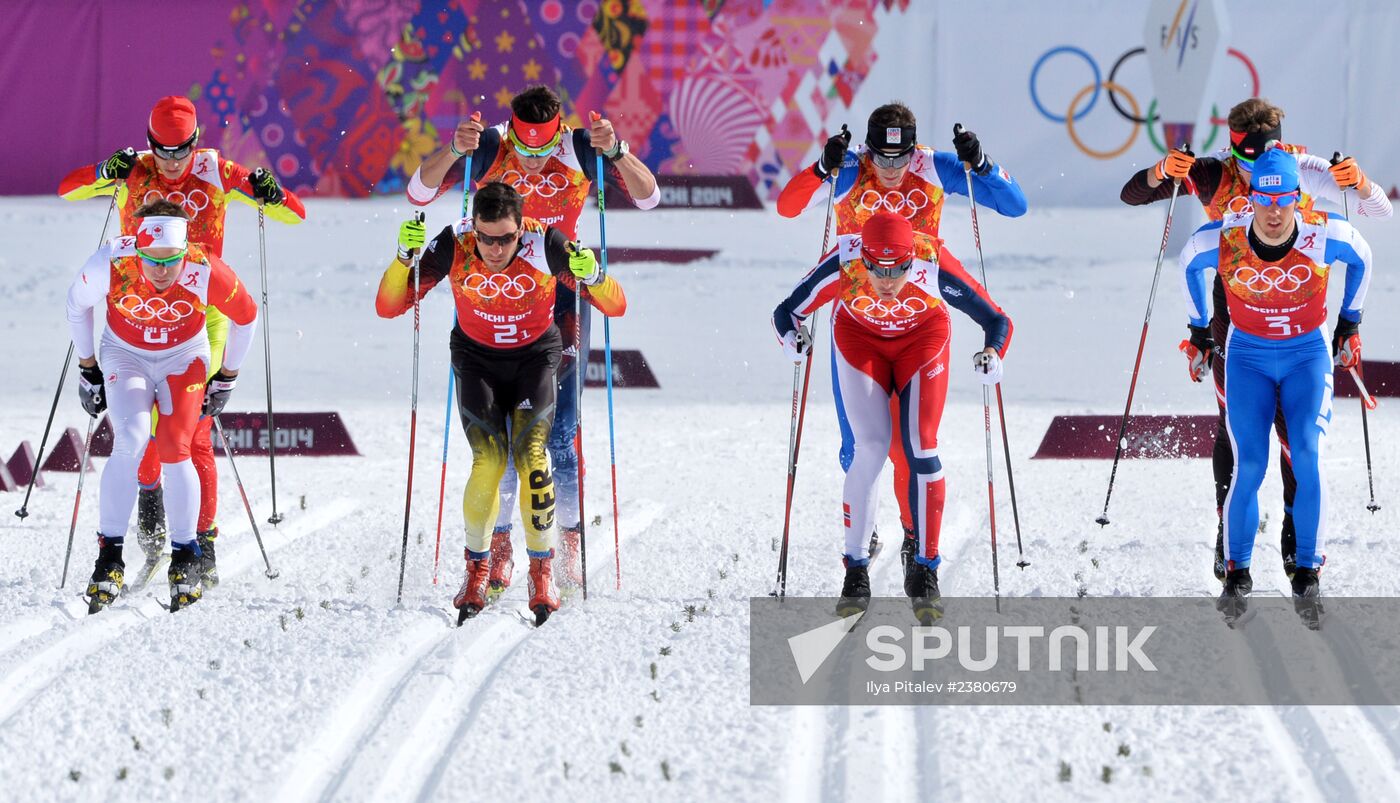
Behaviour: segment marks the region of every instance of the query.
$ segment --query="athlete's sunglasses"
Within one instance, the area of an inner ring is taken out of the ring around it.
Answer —
[[[521,231],[518,229],[510,234],[500,235],[489,235],[479,232],[476,233],[476,240],[480,244],[499,247],[508,246],[516,242]]]
[[[1261,192],[1252,192],[1250,196],[1253,205],[1266,207],[1275,206],[1289,206],[1298,203],[1301,194],[1299,189],[1291,192],[1274,194]]]
[[[148,136],[148,142],[155,155],[167,160],[176,161],[186,158],[194,149],[199,133],[197,129],[195,134],[183,143],[173,147],[162,146]]]
[[[184,259],[187,253],[187,249],[182,249],[177,253],[171,256],[161,258],[153,257],[137,248],[137,253],[146,264],[154,266],[164,267],[178,262]]]
[[[874,150],[870,151],[871,160],[876,166],[882,169],[895,169],[903,167],[911,161],[913,153],[913,148],[898,155],[886,155]]]
[[[884,265],[871,259],[863,254],[862,259],[867,270],[871,276],[883,279],[896,279],[906,274],[912,266],[912,257],[892,265]]]
[[[551,155],[558,147],[562,139],[563,133],[562,126],[550,141],[539,147],[532,147],[526,144],[517,137],[513,129],[508,128],[507,137],[518,154],[528,158],[538,158]]]

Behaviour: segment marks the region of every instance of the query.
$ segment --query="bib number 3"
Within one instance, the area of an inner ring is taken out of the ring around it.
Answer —
[[[1291,317],[1287,315],[1278,315],[1276,316],[1268,316],[1264,319],[1268,322],[1269,328],[1275,335],[1282,338],[1289,337],[1302,333],[1301,326],[1290,324]]]

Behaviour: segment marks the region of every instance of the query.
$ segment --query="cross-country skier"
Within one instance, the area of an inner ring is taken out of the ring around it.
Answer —
[[[562,352],[562,334],[554,319],[556,288],[581,283],[587,288],[582,297],[606,315],[621,316],[627,307],[622,288],[612,277],[602,276],[593,253],[570,243],[561,231],[522,216],[524,199],[510,185],[491,181],[475,194],[471,217],[444,229],[428,246],[420,262],[420,297],[446,279],[454,295],[457,315],[450,342],[460,418],[473,453],[472,469],[464,492],[463,507],[467,541],[465,578],[452,603],[459,609],[459,622],[476,615],[487,604],[493,525],[500,509],[498,486],[511,454],[529,488],[519,501],[529,559],[530,607],[541,623],[560,605],[552,578],[555,506],[554,485],[545,444],[554,422],[556,406],[556,375]],[[398,259],[384,272],[375,305],[380,317],[396,317],[413,306],[410,262],[426,240],[423,223],[408,220],[400,227]]]
[[[866,219],[859,235],[839,235],[835,247],[773,312],[773,326],[786,354],[795,361],[804,360],[811,336],[802,322],[825,302],[833,301],[833,360],[841,391],[836,400],[854,440],[843,488],[844,581],[838,611],[844,615],[869,605],[868,536],[874,525],[877,482],[893,437],[901,445],[911,474],[901,491],[912,513],[917,552],[905,570],[904,588],[922,622],[938,616],[938,542],[946,489],[937,448],[937,435],[947,389],[951,321],[946,306],[956,307],[983,327],[985,348],[974,356],[974,368],[984,385],[1000,382],[1004,356],[1012,334],[1011,320],[936,238],[914,231],[907,218],[881,211]]]
[[[1267,466],[1269,430],[1278,404],[1287,423],[1294,478],[1293,521],[1296,534],[1296,566],[1290,582],[1299,613],[1316,620],[1324,525],[1325,490],[1320,469],[1321,446],[1332,416],[1333,354],[1338,364],[1350,369],[1360,364],[1361,342],[1358,329],[1371,270],[1371,248],[1348,222],[1298,208],[1301,191],[1299,159],[1282,148],[1268,148],[1255,160],[1250,179],[1250,210],[1231,213],[1198,229],[1180,255],[1184,287],[1190,303],[1189,326],[1204,329],[1210,314],[1205,271],[1214,269],[1220,278],[1231,319],[1224,350],[1225,418],[1236,461],[1224,504],[1226,574],[1219,606],[1230,619],[1242,613],[1252,584],[1250,564],[1259,517],[1257,495]],[[1343,296],[1329,354],[1325,315],[1330,265],[1338,260],[1347,266]]]
[[[1231,145],[1208,157],[1197,158],[1183,151],[1172,151],[1160,162],[1133,175],[1121,190],[1121,201],[1130,205],[1142,205],[1170,198],[1174,179],[1182,181],[1181,191],[1196,195],[1211,220],[1219,221],[1232,212],[1249,211],[1250,178],[1254,161],[1269,143],[1281,140],[1284,111],[1262,98],[1249,98],[1231,109],[1227,119]],[[1208,326],[1192,327],[1180,350],[1187,356],[1192,379],[1200,383],[1208,370],[1213,376],[1219,415],[1212,462],[1219,520],[1215,548],[1214,571],[1219,580],[1225,577],[1223,509],[1235,459],[1227,433],[1222,351],[1230,323],[1230,310],[1218,275],[1212,288],[1214,313]],[[1351,212],[1372,219],[1390,219],[1394,209],[1381,187],[1365,177],[1354,159],[1348,157],[1335,166],[1320,157],[1304,153],[1300,147],[1283,144],[1283,148],[1297,156],[1301,194],[1297,209],[1308,213],[1319,198],[1341,205],[1343,192],[1353,191],[1357,201]],[[1291,464],[1286,419],[1279,404],[1275,413],[1275,426],[1281,445],[1281,470],[1284,494],[1284,514],[1281,530],[1281,551],[1286,573],[1291,577],[1295,567],[1296,531],[1293,514],[1296,484]]]
[[[222,256],[226,209],[230,200],[263,205],[269,218],[291,224],[303,222],[306,211],[297,196],[281,187],[271,172],[261,169],[254,171],[221,157],[216,149],[198,147],[200,132],[193,103],[182,95],[160,98],[149,115],[147,137],[150,151],[118,150],[104,162],[76,169],[63,179],[57,192],[68,201],[116,194],[121,233],[132,234],[136,228],[135,210],[145,203],[164,198],[178,204],[189,218],[188,239],[216,258]],[[218,475],[210,436],[212,418],[202,418],[191,435],[191,454],[199,478],[200,496],[198,538],[203,553],[202,582],[208,588],[218,583],[215,553]],[[164,549],[166,531],[158,449],[146,448],[141,464],[137,536],[147,560],[141,581],[156,567]],[[210,376],[218,369],[228,336],[229,323],[215,307],[204,310],[211,357],[207,364]]]
[[[638,209],[651,209],[659,203],[660,194],[655,177],[642,161],[631,154],[627,141],[618,138],[609,119],[593,119],[588,130],[573,129],[561,121],[561,99],[548,87],[535,85],[511,99],[511,120],[488,128],[475,118],[461,121],[447,145],[428,157],[414,174],[405,192],[414,205],[428,205],[461,181],[464,168],[463,156],[471,155],[472,181],[479,186],[492,180],[510,184],[524,197],[524,215],[559,229],[569,239],[577,238],[577,222],[596,181],[596,154],[601,152],[608,163],[602,180],[625,193]],[[563,573],[560,583],[567,588],[581,584],[579,561],[580,510],[579,463],[577,452],[576,380],[586,372],[576,368],[581,363],[586,369],[591,315],[586,304],[580,325],[583,358],[578,361],[573,318],[576,306],[571,289],[562,285],[558,290],[554,315],[564,339],[563,359],[560,365],[556,420],[548,441],[558,496]],[[498,593],[510,584],[512,574],[511,515],[517,484],[515,466],[510,464],[501,485],[501,515],[493,531],[491,585]]]
[[[80,368],[80,396],[84,409],[94,417],[109,408],[114,438],[112,454],[101,475],[99,553],[87,592],[91,614],[109,605],[124,588],[123,543],[137,495],[139,462],[143,451],[157,451],[166,479],[172,554],[168,574],[173,612],[201,598],[201,547],[195,537],[200,505],[200,483],[192,459],[192,434],[204,419],[221,413],[252,341],[258,308],[244,286],[223,260],[188,239],[189,218],[178,204],[164,199],[141,205],[132,212],[136,233],[108,240],[87,261],[68,291],[67,316]],[[220,369],[209,375],[210,349],[206,329],[206,309],[218,309],[231,323]],[[104,307],[106,326],[100,344],[100,366],[94,348],[94,308]],[[150,439],[152,406],[160,408],[161,424]]]
[[[865,143],[850,151],[848,131],[828,139],[818,160],[808,169],[797,173],[782,190],[777,207],[780,214],[789,218],[826,203],[826,193],[817,191],[832,180],[832,174],[840,167],[834,185],[837,234],[856,234],[871,215],[886,210],[909,220],[915,231],[938,238],[945,193],[968,194],[963,164],[972,166],[972,180],[978,203],[1009,217],[1024,215],[1028,204],[1016,180],[984,154],[977,134],[963,129],[954,139],[955,152],[942,152],[917,144],[916,119],[908,106],[894,101],[874,109],[868,120]],[[889,454],[894,467],[894,486],[904,532],[901,556],[906,567],[916,551],[911,513],[907,503],[908,468],[901,443],[891,442]],[[844,470],[850,466],[854,442],[848,421],[839,419],[842,442],[839,460]],[[837,372],[833,370],[833,391],[839,399],[842,393]],[[879,540],[872,533],[872,548]]]

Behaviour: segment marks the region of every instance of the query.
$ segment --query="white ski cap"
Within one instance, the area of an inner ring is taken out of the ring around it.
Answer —
[[[188,221],[183,218],[168,216],[152,216],[141,219],[136,235],[136,247],[141,248],[152,248],[167,247],[181,249],[187,248],[187,235]]]

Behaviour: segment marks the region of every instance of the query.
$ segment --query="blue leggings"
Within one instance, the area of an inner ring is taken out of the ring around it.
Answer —
[[[1258,493],[1267,469],[1270,433],[1276,404],[1280,405],[1287,425],[1292,467],[1298,484],[1293,509],[1297,543],[1297,566],[1305,568],[1320,568],[1326,494],[1320,471],[1321,446],[1332,417],[1333,373],[1326,326],[1289,339],[1275,340],[1251,335],[1231,327],[1225,352],[1225,387],[1227,428],[1235,456],[1234,471],[1225,503],[1225,530],[1227,557],[1233,568],[1248,568],[1259,523]]]

